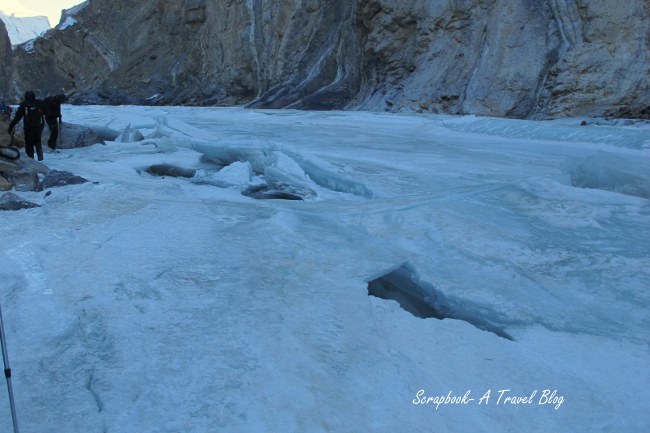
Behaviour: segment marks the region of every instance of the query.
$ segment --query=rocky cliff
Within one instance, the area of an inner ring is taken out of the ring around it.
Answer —
[[[539,117],[585,115],[615,115],[647,118],[650,114],[650,4],[645,0],[413,0],[408,2],[396,0],[226,0],[215,2],[200,0],[153,0],[138,2],[122,0],[95,0],[69,11],[58,27],[30,45],[17,48],[14,58],[16,95],[29,86],[43,93],[74,92],[73,101],[99,103],[178,104],[247,104],[258,107],[320,109],[408,110],[518,117]]]
[[[5,97],[8,96],[11,88],[10,84],[12,80],[12,60],[13,58],[11,44],[4,22],[0,19],[0,101],[4,100]]]

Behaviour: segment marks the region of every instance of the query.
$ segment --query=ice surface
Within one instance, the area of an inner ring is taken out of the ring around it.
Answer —
[[[567,162],[567,169],[571,176],[571,185],[579,187],[601,189],[650,199],[650,171],[646,160],[637,161],[629,159],[606,152],[601,151],[593,155]]]
[[[515,432],[530,431],[585,432],[650,431],[649,369],[650,203],[642,194],[629,194],[629,188],[645,185],[650,161],[650,131],[644,123],[581,126],[577,120],[537,122],[469,117],[402,115],[354,112],[257,111],[232,108],[122,107],[64,107],[64,119],[98,127],[141,132],[141,141],[126,140],[45,155],[50,168],[74,173],[93,182],[20,195],[42,207],[0,214],[0,293],[22,432],[398,432]],[[459,320],[414,317],[396,302],[368,296],[368,282],[397,269],[404,264],[453,311],[462,312],[460,319],[479,318],[513,337],[513,342]],[[257,200],[241,193],[262,186],[303,192],[302,200]],[[154,177],[141,170],[159,163],[198,171],[194,178]],[[469,396],[468,404],[421,404],[420,396]],[[0,394],[0,432],[11,430],[6,392]],[[532,403],[511,404],[505,397],[533,395]]]

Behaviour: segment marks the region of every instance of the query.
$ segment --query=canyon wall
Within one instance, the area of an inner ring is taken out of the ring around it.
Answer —
[[[233,105],[244,104],[255,107],[313,109],[359,109],[379,111],[408,111],[534,118],[587,115],[638,117],[650,117],[650,4],[645,0],[415,0],[409,2],[394,0],[222,0],[153,0],[136,2],[125,0],[93,0],[69,11],[57,28],[15,50],[11,92],[17,96],[30,87],[42,94],[68,92],[76,103]]]

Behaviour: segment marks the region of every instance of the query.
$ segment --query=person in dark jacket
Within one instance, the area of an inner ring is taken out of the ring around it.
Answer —
[[[43,110],[42,102],[37,99],[33,91],[27,91],[24,96],[24,100],[17,109],[16,114],[9,126],[8,133],[13,136],[15,125],[22,119],[23,123],[25,143],[25,149],[26,153],[29,157],[34,158],[34,151],[36,150],[39,162],[43,160],[43,152],[41,144],[41,135],[44,127]]]
[[[57,139],[59,136],[59,126],[62,122],[61,108],[61,104],[67,102],[67,97],[63,94],[53,96],[49,96],[43,100],[45,112],[45,119],[48,125],[50,131],[50,135],[48,141],[48,147],[53,150],[56,150]]]

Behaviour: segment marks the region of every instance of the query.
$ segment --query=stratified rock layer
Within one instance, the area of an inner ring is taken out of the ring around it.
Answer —
[[[235,0],[212,2],[203,0],[130,2],[123,0],[95,0],[80,7],[54,31],[15,52],[16,96],[25,88],[35,88],[42,94],[70,91],[74,102],[158,104],[249,104],[254,107],[316,109],[353,109],[463,113],[516,117],[611,115],[647,118],[650,114],[650,4],[645,0],[417,0],[408,2],[395,0],[289,0],[285,1]]]

